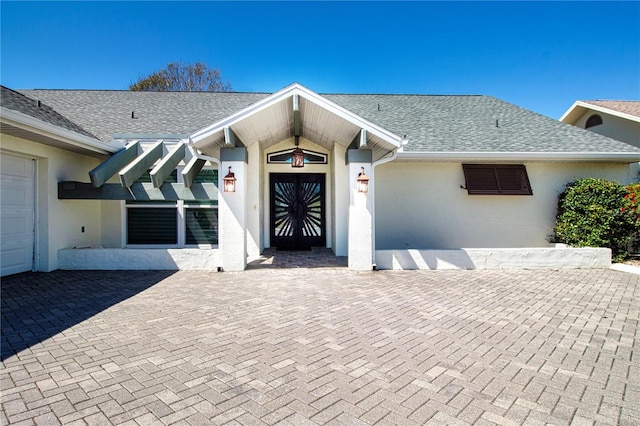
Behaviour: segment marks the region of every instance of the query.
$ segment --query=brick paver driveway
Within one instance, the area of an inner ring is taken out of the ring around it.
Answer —
[[[522,271],[351,272],[344,270],[250,270],[242,273],[168,272],[62,272],[13,276],[2,282],[2,424],[191,424],[487,424],[640,424],[639,276],[610,270]]]

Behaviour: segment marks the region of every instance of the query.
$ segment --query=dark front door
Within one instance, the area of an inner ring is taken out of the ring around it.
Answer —
[[[304,174],[276,173],[270,175],[271,217],[271,246],[279,249],[298,250],[306,250],[313,246],[326,246],[325,223],[325,174]]]

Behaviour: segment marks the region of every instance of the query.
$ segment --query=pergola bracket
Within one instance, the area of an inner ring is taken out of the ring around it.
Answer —
[[[195,179],[206,162],[205,160],[194,156],[190,160],[185,167],[182,172],[184,186],[188,188],[191,187]]]
[[[124,167],[136,158],[140,152],[141,149],[138,141],[131,144],[127,147],[119,151],[95,168],[89,172],[90,179],[93,185],[98,188],[105,184],[109,179],[120,171]]]
[[[156,161],[162,157],[163,153],[163,141],[161,139],[150,149],[145,152],[133,161],[127,166],[119,172],[121,183],[123,187],[130,188],[136,180],[146,172]]]
[[[182,141],[172,148],[172,149],[158,164],[150,173],[151,180],[154,187],[159,188],[180,162],[185,156],[185,144]]]

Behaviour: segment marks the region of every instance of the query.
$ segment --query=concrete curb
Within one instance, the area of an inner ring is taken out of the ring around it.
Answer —
[[[610,269],[629,273],[638,274],[640,275],[640,267],[629,265],[616,263],[611,265]]]

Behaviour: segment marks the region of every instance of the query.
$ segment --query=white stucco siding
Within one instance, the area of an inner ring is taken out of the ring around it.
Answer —
[[[88,182],[88,171],[100,164],[98,159],[78,154],[4,134],[2,134],[2,151],[7,153],[21,155],[36,159],[36,219],[35,269],[39,271],[50,271],[58,269],[58,250],[65,248],[94,246],[100,244],[102,235],[100,201],[58,200],[57,195],[57,185],[60,180]]]
[[[117,200],[100,200],[101,212],[101,229],[102,229],[100,245],[105,248],[122,248],[124,244],[124,237],[123,230],[124,220],[123,201]]]
[[[589,117],[595,114],[600,115],[603,120],[603,124],[595,126],[589,127],[588,130],[618,140],[640,147],[640,122],[636,122],[600,112],[590,110],[584,114],[575,122],[575,126],[582,128],[585,128],[585,124]]]
[[[628,164],[582,163],[525,163],[534,196],[506,196],[468,195],[467,191],[461,188],[465,182],[461,163],[421,163],[393,162],[376,167],[376,212],[376,249],[427,249],[549,247],[548,237],[553,233],[558,196],[567,183],[579,178],[592,177],[614,180],[623,183],[628,179]]]

